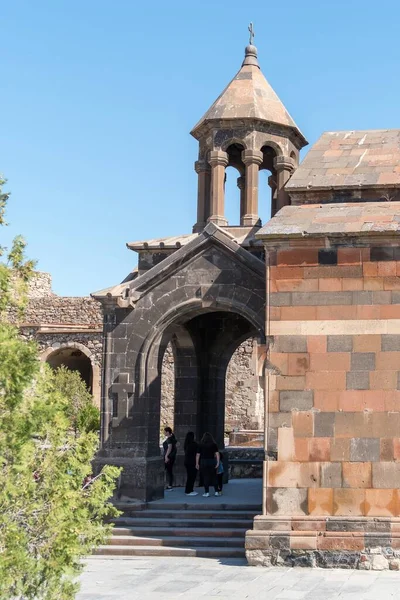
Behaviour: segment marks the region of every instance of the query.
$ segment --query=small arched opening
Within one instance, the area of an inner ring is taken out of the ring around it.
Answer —
[[[274,165],[274,161],[277,155],[275,149],[268,145],[264,145],[261,150],[263,155],[263,160],[260,166],[259,185],[259,213],[263,223],[267,222],[276,213],[277,203],[277,176],[276,169]]]
[[[226,150],[228,157],[228,164],[225,170],[225,214],[229,224],[234,225],[239,225],[242,212],[245,166],[242,160],[242,153],[245,148],[241,143],[232,143]]]
[[[93,371],[90,358],[83,353],[81,349],[70,347],[64,347],[56,350],[46,357],[46,361],[50,366],[51,368],[55,370],[63,366],[70,370],[77,371],[79,372],[89,391],[93,394]]]

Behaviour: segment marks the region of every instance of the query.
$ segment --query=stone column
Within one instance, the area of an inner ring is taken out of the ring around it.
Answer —
[[[237,178],[237,187],[239,188],[240,192],[240,218],[242,221],[242,217],[245,213],[245,176],[241,176]]]
[[[259,223],[258,206],[258,193],[259,167],[263,160],[263,156],[262,152],[255,150],[244,150],[242,153],[242,160],[246,166],[245,187],[245,192],[244,211],[241,215],[241,226],[252,226]]]
[[[225,168],[228,164],[228,156],[226,152],[222,151],[210,151],[209,162],[211,166],[211,192],[210,213],[207,220],[216,224],[216,225],[225,226],[228,224],[224,212],[224,190]]]
[[[275,175],[270,175],[268,178],[268,184],[271,189],[271,213],[270,217],[272,218],[275,214],[277,211],[277,186],[276,179]]]
[[[196,232],[201,231],[205,226],[210,215],[210,167],[206,160],[199,160],[194,163],[195,170],[198,175],[198,191],[197,214],[197,221],[193,229]]]
[[[277,156],[274,160],[274,166],[277,172],[277,205],[276,210],[279,211],[283,207],[290,204],[290,199],[289,194],[285,191],[284,187],[291,176],[295,169],[295,163],[292,158],[281,155],[282,156]]]

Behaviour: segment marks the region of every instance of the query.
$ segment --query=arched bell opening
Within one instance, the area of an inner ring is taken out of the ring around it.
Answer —
[[[277,173],[275,165],[275,159],[277,155],[275,149],[268,145],[264,145],[261,150],[263,158],[260,166],[259,185],[259,212],[262,222],[265,223],[274,216],[277,210]]]
[[[242,215],[244,208],[244,184],[245,166],[242,159],[242,153],[244,149],[243,145],[239,143],[234,143],[227,147],[226,151],[228,158],[228,163],[225,169],[224,191],[225,193],[225,215],[229,225],[240,225]]]

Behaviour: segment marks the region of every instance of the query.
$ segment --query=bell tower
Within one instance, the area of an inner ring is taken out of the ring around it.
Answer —
[[[245,51],[245,56],[240,70],[190,133],[199,141],[199,154],[195,166],[198,177],[197,221],[193,228],[194,232],[201,231],[209,221],[221,226],[238,225],[251,228],[261,226],[258,204],[260,179],[259,174],[263,169],[269,171],[268,184],[271,190],[271,216],[290,201],[284,187],[299,163],[299,151],[308,143],[261,71],[257,56],[257,48],[253,45],[254,31],[250,23],[250,42]],[[225,170],[230,165],[238,170],[237,184],[240,190],[240,223],[228,223],[225,214],[224,202],[225,190]]]

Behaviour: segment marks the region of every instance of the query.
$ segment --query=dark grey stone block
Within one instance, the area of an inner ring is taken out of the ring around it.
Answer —
[[[348,305],[352,304],[352,292],[292,292],[292,304],[301,306],[306,305],[312,306],[331,305]]]
[[[383,334],[382,337],[382,344],[381,348],[383,352],[388,351],[400,351],[400,335],[387,334]]]
[[[315,437],[333,437],[334,433],[335,413],[323,412],[314,414],[314,433]]]
[[[350,442],[350,461],[355,462],[376,462],[380,460],[380,438],[353,438]]]
[[[342,467],[341,463],[337,462],[330,463],[321,463],[321,488],[342,488]]]
[[[303,391],[281,391],[279,396],[280,404],[280,411],[287,412],[293,410],[310,410],[313,406],[313,390],[305,390]]]
[[[307,352],[307,336],[276,336],[273,341],[273,352],[290,353],[302,353]]]
[[[270,305],[278,307],[283,306],[290,306],[292,302],[291,299],[291,293],[281,292],[277,292],[279,293],[271,293],[269,299],[270,297]]]
[[[369,371],[355,371],[346,373],[346,390],[365,390],[369,389]]]
[[[351,352],[353,348],[353,341],[352,336],[340,335],[337,336],[333,335],[327,335],[327,352]]]
[[[375,370],[375,353],[370,352],[366,353],[352,353],[351,358],[351,371],[368,371]]]

